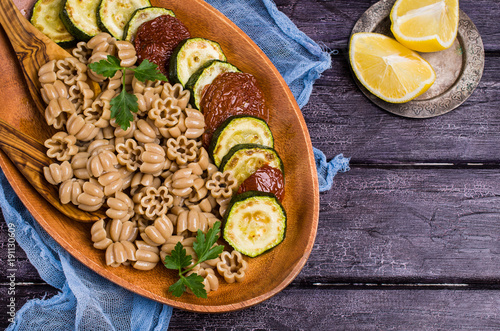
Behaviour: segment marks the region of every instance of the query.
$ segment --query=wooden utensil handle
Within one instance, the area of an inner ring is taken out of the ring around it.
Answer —
[[[49,184],[45,179],[43,173],[43,167],[48,166],[53,162],[45,153],[45,147],[41,143],[29,136],[15,129],[4,121],[0,119],[0,147],[23,175],[25,176],[32,185],[46,200],[60,211],[67,216],[79,222],[94,222],[106,216],[101,211],[90,213],[80,210],[71,204],[62,205],[58,199],[59,194],[56,186]]]

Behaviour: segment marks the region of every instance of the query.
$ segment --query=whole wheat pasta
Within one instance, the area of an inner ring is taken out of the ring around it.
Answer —
[[[74,176],[80,179],[88,179],[90,178],[90,174],[87,169],[86,164],[87,166],[88,157],[89,159],[90,155],[88,152],[80,152],[73,156],[71,160],[71,164],[73,171]]]
[[[45,110],[45,118],[48,125],[52,126],[57,129],[62,129],[67,122],[67,118],[72,114],[76,112],[74,105],[65,97],[60,97],[51,100]]]
[[[132,265],[135,269],[144,270],[149,270],[153,269],[160,260],[158,247],[150,245],[140,240],[136,240],[135,244],[137,245],[136,258],[136,262],[132,263]]]
[[[126,262],[131,257],[132,259],[136,257],[134,256],[129,256],[130,251],[126,250],[126,246],[125,246],[120,242],[114,242],[107,247],[105,255],[106,265],[113,267],[117,267]]]
[[[134,204],[132,200],[128,195],[124,193],[119,191],[120,192],[116,192],[114,197],[109,197],[107,200],[108,209],[106,210],[106,214],[109,218],[118,220],[122,222],[128,221],[135,214],[134,209]]]
[[[193,269],[185,275],[189,276],[191,274],[195,273],[203,277],[204,278],[203,283],[205,289],[207,293],[211,292],[212,291],[216,291],[219,287],[219,283],[218,279],[215,275],[213,269],[207,268],[207,269],[199,267],[200,268]],[[186,291],[191,292],[189,289]]]
[[[167,127],[171,127],[175,126],[178,122],[181,114],[181,109],[175,105],[175,100],[171,98],[163,99],[159,98],[154,101],[151,109],[148,113],[148,117],[153,121],[155,126],[159,128]]]
[[[40,91],[41,91],[42,98],[46,104],[49,104],[51,100],[59,98],[68,98],[69,95],[67,86],[61,81],[59,80],[55,80],[54,82],[49,84],[49,83],[44,84]]]
[[[75,205],[79,205],[78,198],[83,192],[83,188],[84,180],[75,178],[70,178],[62,183],[59,187],[59,198],[62,204],[66,204],[70,202]]]
[[[139,168],[142,173],[151,174],[155,176],[159,176],[162,172],[164,168],[165,162],[165,152],[163,148],[159,144],[151,143],[144,143],[144,149],[140,155],[139,158],[142,162]]]
[[[220,260],[216,265],[218,273],[222,276],[227,283],[242,282],[244,279],[246,274],[245,273],[248,267],[247,263],[239,252],[234,250],[230,253],[224,250],[220,256]]]
[[[86,122],[94,124],[96,127],[103,128],[109,126],[109,122],[111,114],[111,108],[110,101],[116,94],[114,90],[105,90],[92,102],[91,107],[85,109],[83,112]]]
[[[92,53],[92,50],[88,47],[86,42],[82,41],[78,42],[76,47],[72,50],[72,55],[79,61],[84,64],[88,64],[88,60]]]
[[[147,115],[152,108],[155,101],[159,99],[160,97],[158,93],[156,93],[152,90],[146,90],[142,93],[137,93],[133,94],[138,98],[138,115],[141,116]]]
[[[173,201],[173,197],[169,193],[167,188],[161,185],[158,189],[151,187],[147,187],[143,190],[134,196],[133,200],[136,204],[135,208],[135,212],[149,219],[153,219],[167,214],[169,206],[172,206]]]
[[[71,103],[75,106],[75,110],[78,115],[86,108],[91,107],[94,97],[94,93],[90,87],[86,82],[81,81],[77,81],[76,84],[70,86],[68,90],[68,98]]]
[[[89,141],[95,138],[99,132],[100,128],[97,127],[93,124],[85,121],[85,120],[82,116],[75,113],[68,118],[66,125],[67,131],[71,134],[75,136],[78,140],[85,141]]]
[[[99,176],[98,179],[99,184],[103,186],[105,196],[111,196],[121,191],[123,186],[123,179],[121,174],[115,167],[114,171],[107,172]]]
[[[55,158],[59,161],[66,161],[70,160],[72,156],[78,153],[78,147],[74,144],[76,144],[76,138],[72,135],[62,131],[55,134],[44,142],[44,146],[49,149],[47,151],[47,156],[50,158]]]
[[[42,87],[46,84],[52,84],[57,80],[56,69],[56,60],[51,60],[40,67],[38,74],[39,82],[41,83]]]
[[[103,219],[100,219],[100,220],[94,223],[91,228],[91,239],[94,244],[92,245],[96,248],[100,250],[104,250],[108,248],[113,242],[113,240],[109,238],[108,234],[106,230],[106,225]]]
[[[117,219],[113,219],[107,223],[106,229],[108,236],[115,242],[129,241],[132,242],[137,238],[139,231],[136,223],[129,221],[122,222],[121,220]]]
[[[87,79],[86,70],[87,72],[87,66],[79,61],[73,57],[69,57],[62,60],[57,60],[55,65],[56,69],[56,75],[58,79],[63,81],[66,85],[70,86],[76,84],[77,81],[86,81]]]
[[[53,185],[57,185],[73,177],[73,170],[70,163],[67,161],[65,161],[60,164],[56,163],[51,163],[48,167],[44,167],[43,169],[46,180]]]
[[[78,204],[78,208],[79,208],[85,211],[95,211],[99,209],[103,205],[104,201],[104,195],[103,188],[98,183],[92,182],[85,182],[82,187],[83,192],[77,198]]]
[[[100,153],[93,155],[88,159],[87,164],[87,169],[90,174],[94,177],[98,177],[107,172],[116,171],[115,167],[118,163],[116,156],[113,152],[105,150]]]
[[[175,161],[179,165],[184,165],[187,163],[196,159],[198,148],[196,144],[196,141],[188,139],[184,136],[179,136],[177,139],[171,138],[168,139],[166,144],[167,148],[167,155],[170,160]]]
[[[134,77],[131,84],[133,92],[139,94],[143,94],[148,91],[152,92],[153,94],[157,94],[159,98],[159,94],[163,91],[163,83],[160,81],[151,81],[147,80],[144,82],[142,82]]]
[[[160,143],[159,136],[159,132],[157,127],[152,122],[142,119],[137,120],[137,128],[134,132],[134,137],[138,142],[143,143]]]
[[[144,152],[144,147],[137,144],[137,142],[133,139],[128,139],[122,144],[118,144],[116,147],[117,157],[118,163],[126,167],[130,172],[136,171],[142,164],[141,154]]]
[[[185,90],[182,85],[178,83],[172,86],[172,85],[166,82],[163,86],[163,89],[160,95],[162,99],[173,98],[175,101],[175,105],[181,109],[186,108],[189,102],[190,98],[190,94],[189,90]]]
[[[158,246],[166,243],[167,241],[172,235],[174,229],[171,221],[166,214],[161,216],[157,218],[152,225],[145,227],[144,231],[141,234],[141,238],[147,243],[151,245]]]

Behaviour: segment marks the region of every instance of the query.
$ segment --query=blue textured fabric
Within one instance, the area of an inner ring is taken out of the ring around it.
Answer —
[[[172,312],[172,308],[141,297],[122,288],[96,274],[74,259],[51,238],[38,224],[28,212],[16,195],[3,174],[0,170],[0,203],[7,225],[15,229],[16,239],[42,278],[61,292],[49,299],[35,299],[28,302],[19,310],[9,330],[167,330]],[[282,13],[278,11],[274,3],[269,0],[209,0],[208,2],[234,22],[252,38],[273,62],[291,89],[300,107],[306,104],[311,93],[313,83],[323,71],[330,67],[330,55],[304,34]],[[340,154],[328,163],[321,150],[313,149],[319,176],[320,191],[331,189],[333,177],[338,171],[348,171],[348,160]]]

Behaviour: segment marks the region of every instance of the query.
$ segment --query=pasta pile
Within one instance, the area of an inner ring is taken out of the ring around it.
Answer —
[[[39,69],[39,79],[42,85],[41,93],[47,105],[45,116],[47,123],[60,131],[45,141],[48,156],[56,161],[42,170],[49,184],[58,185],[62,204],[73,203],[83,210],[92,212],[105,207],[107,218],[94,223],[91,229],[91,239],[96,249],[105,250],[106,264],[113,267],[128,265],[140,270],[151,270],[171,252],[179,241],[196,263],[197,258],[192,246],[198,229],[206,233],[225,212],[237,183],[231,173],[221,173],[211,161],[200,140],[205,126],[203,114],[189,106],[190,93],[179,84],[173,85],[148,81],[144,83],[126,74],[125,84],[122,88],[122,72],[118,71],[114,77],[108,78],[98,75],[88,68],[88,64],[105,59],[110,55],[116,56],[124,67],[133,67],[137,59],[133,45],[125,41],[117,41],[106,33],[101,33],[86,43],[81,41],[73,51],[74,58],[50,61]],[[203,276],[206,292],[217,290],[219,285],[214,269],[229,283],[243,281],[247,265],[239,252],[223,252],[219,258],[201,263],[191,271]],[[111,119],[111,101],[124,88],[137,96],[139,108],[129,128],[124,130]],[[92,80],[92,87],[87,84],[88,77]]]

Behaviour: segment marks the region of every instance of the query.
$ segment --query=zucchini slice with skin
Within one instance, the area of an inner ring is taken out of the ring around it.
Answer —
[[[247,256],[254,257],[259,255],[275,247],[284,240],[286,231],[286,223],[287,217],[284,209],[275,196],[271,193],[255,191],[250,191],[237,195],[232,199],[223,220],[223,237],[235,250]]]
[[[126,25],[124,29],[123,40],[132,42],[140,26],[144,23],[151,20],[163,15],[169,15],[175,17],[174,11],[165,8],[157,7],[147,7],[138,9],[133,13],[130,19]]]
[[[190,90],[191,94],[191,98],[190,102],[195,108],[200,109],[200,104],[203,93],[206,86],[210,85],[217,76],[225,72],[241,72],[238,68],[231,64],[230,63],[218,60],[209,60],[193,74],[191,76],[185,85],[186,89]]]
[[[209,60],[218,59],[216,60],[226,61],[226,57],[223,52],[219,44],[216,42],[202,38],[190,38],[181,42],[174,50],[170,59],[169,68],[169,75],[174,84],[179,82],[184,87],[193,73],[194,73]]]
[[[152,6],[149,0],[101,0],[98,10],[97,17],[97,24],[101,30],[108,33],[118,40],[122,40],[124,33],[124,29],[134,12],[138,9]]]
[[[38,0],[34,5],[30,22],[40,31],[52,40],[62,47],[69,48],[75,46],[77,41],[73,35],[69,33],[69,32],[64,25],[59,15],[62,9],[64,0]]]
[[[87,41],[102,31],[98,27],[96,15],[100,0],[88,0],[84,1],[78,0],[66,0],[63,5],[60,15],[61,20],[69,32],[78,40],[83,41]]]
[[[224,157],[233,146],[240,144],[257,144],[272,148],[274,148],[274,141],[272,133],[265,121],[257,117],[245,115],[237,115],[230,118],[223,122],[214,133],[208,150],[209,154],[212,158],[216,166],[220,165]]]
[[[228,171],[232,171],[233,175],[238,182],[238,186],[259,168],[266,164],[272,167],[280,169],[284,174],[283,164],[276,151],[272,148],[256,144],[239,144],[232,147],[222,161],[220,166],[221,172]]]

